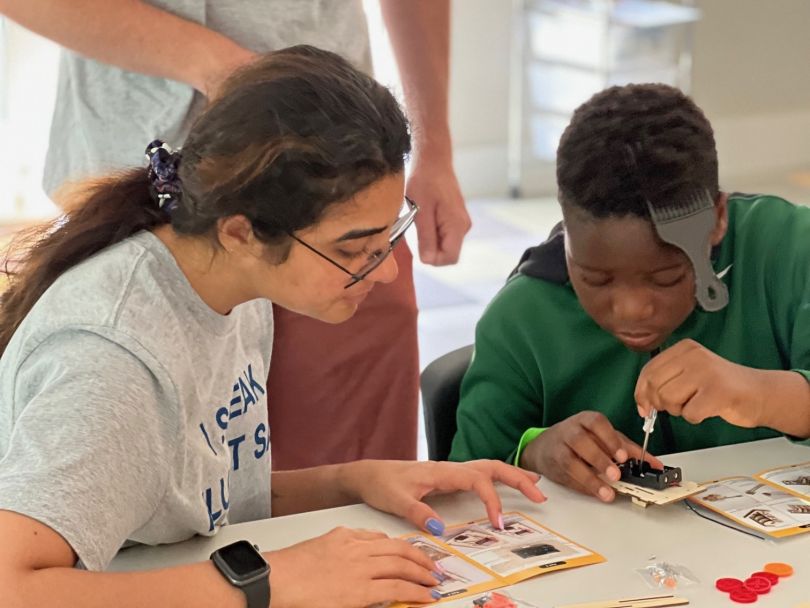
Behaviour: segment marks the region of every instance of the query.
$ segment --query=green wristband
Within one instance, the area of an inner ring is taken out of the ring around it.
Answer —
[[[520,466],[520,458],[524,448],[546,430],[548,428],[534,427],[530,427],[524,432],[519,441],[514,460],[514,466]]]
[[[806,438],[797,437],[789,435],[785,436],[792,442],[802,445],[810,446],[810,437]],[[801,375],[810,383],[810,370],[801,369],[797,369],[793,368],[795,369],[789,370],[797,373]]]

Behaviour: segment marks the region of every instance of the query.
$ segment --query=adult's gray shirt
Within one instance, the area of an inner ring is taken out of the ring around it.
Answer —
[[[176,147],[181,146],[187,135],[191,122],[205,105],[205,97],[188,85],[175,81],[147,76],[113,67],[66,50],[61,55],[57,93],[43,180],[44,189],[51,195],[62,183],[105,174],[113,170],[144,165],[144,149],[150,141],[159,138]],[[361,0],[148,0],[151,4],[228,36],[242,46],[260,53],[297,44],[309,44],[339,53],[370,74],[371,68],[367,27]],[[161,41],[156,39],[150,43],[159,48]]]

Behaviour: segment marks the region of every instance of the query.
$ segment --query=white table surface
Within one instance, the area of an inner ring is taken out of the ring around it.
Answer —
[[[701,581],[695,586],[679,586],[675,593],[689,598],[691,606],[706,607],[738,606],[713,587],[717,577],[745,578],[768,562],[788,562],[796,569],[793,576],[782,580],[768,595],[762,595],[754,606],[765,608],[789,608],[810,600],[810,533],[778,541],[761,540],[703,519],[679,504],[644,509],[631,504],[628,498],[620,497],[612,504],[606,505],[543,479],[539,485],[550,500],[537,507],[509,488],[501,489],[505,511],[521,511],[548,527],[607,557],[606,563],[542,575],[508,589],[514,596],[545,608],[571,603],[623,598],[654,594],[635,570],[650,563],[650,557],[685,566]],[[404,522],[363,505],[357,505],[223,527],[214,538],[198,537],[180,544],[155,547],[136,547],[123,551],[112,563],[111,570],[130,570],[151,568],[205,560],[215,548],[240,539],[248,539],[264,550],[274,550],[319,535],[339,525],[378,529],[395,536],[414,530]],[[731,475],[747,475],[772,467],[810,461],[810,447],[793,444],[782,438],[673,455],[664,459],[667,465],[682,467],[686,480],[703,481]],[[473,495],[454,495],[430,500],[448,525],[485,517],[482,506]],[[440,604],[449,607],[470,606],[470,599]]]

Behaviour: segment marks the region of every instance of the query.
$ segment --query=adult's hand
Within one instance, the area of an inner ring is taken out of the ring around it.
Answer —
[[[459,258],[463,241],[471,226],[471,221],[450,158],[443,158],[423,153],[415,159],[406,188],[406,194],[419,205],[420,210],[415,219],[418,241],[419,255],[422,262],[436,266],[455,264]]]

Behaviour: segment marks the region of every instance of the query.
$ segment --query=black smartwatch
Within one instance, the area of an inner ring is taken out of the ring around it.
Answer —
[[[247,608],[269,608],[271,596],[269,579],[270,567],[257,548],[246,540],[241,540],[216,550],[212,553],[210,557],[216,567],[231,584],[239,589],[245,594],[247,601]]]

